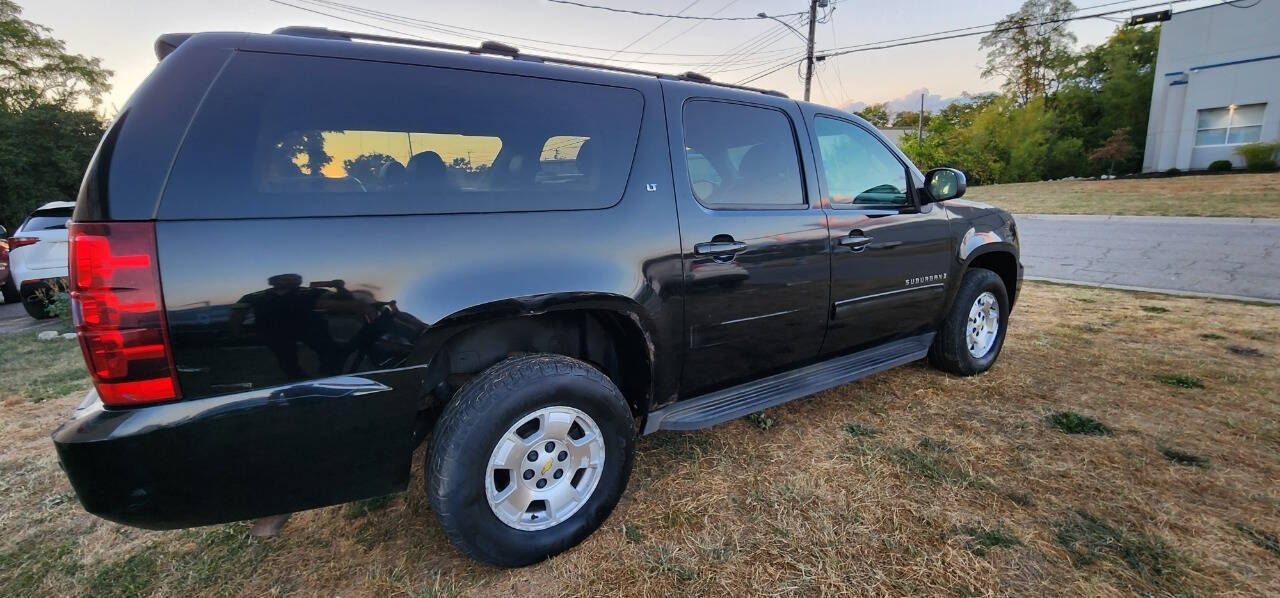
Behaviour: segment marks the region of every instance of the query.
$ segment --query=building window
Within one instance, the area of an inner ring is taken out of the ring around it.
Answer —
[[[1208,146],[1242,144],[1260,141],[1263,116],[1266,105],[1261,103],[1241,106],[1234,105],[1226,107],[1198,110],[1197,118],[1196,146]]]

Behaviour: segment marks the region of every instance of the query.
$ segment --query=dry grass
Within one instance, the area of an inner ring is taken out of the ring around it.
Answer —
[[[696,433],[643,437],[630,489],[607,524],[581,546],[542,565],[505,572],[466,561],[447,545],[428,511],[419,476],[406,494],[298,514],[279,538],[247,540],[245,523],[175,532],[148,532],[112,525],[82,513],[57,467],[47,435],[77,398],[7,404],[0,413],[0,594],[187,595],[484,595],[515,591],[530,595],[965,595],[1280,594],[1280,457],[1280,311],[1273,307],[1028,283],[1000,363],[987,375],[961,380],[915,364],[768,411],[772,426],[741,420]],[[1107,425],[1110,435],[1068,434],[1048,423],[1048,415],[1064,412],[1082,413]],[[1194,375],[1205,388],[1172,387],[1155,379],[1168,374]],[[1205,458],[1205,468],[1178,464],[1165,451]],[[1232,353],[1229,345],[1257,348],[1262,356]],[[1168,312],[1145,312],[1140,305],[1158,305]],[[1207,329],[1224,338],[1200,338]]]
[[[1060,181],[981,186],[969,188],[965,198],[991,203],[1014,213],[1147,215],[1152,216],[1222,216],[1280,218],[1280,173],[1203,175],[1144,179]]]

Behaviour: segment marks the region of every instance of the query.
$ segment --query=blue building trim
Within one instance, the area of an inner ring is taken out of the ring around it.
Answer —
[[[1184,85],[1188,84],[1188,81],[1184,80],[1179,80],[1181,81],[1175,81],[1170,83],[1169,85],[1171,86]]]
[[[1175,76],[1184,74],[1183,71],[1176,71],[1174,72],[1165,73],[1164,75],[1166,77]]]
[[[1192,73],[1201,70],[1249,63],[1276,59],[1280,59],[1280,54],[1274,55],[1233,61],[1194,67],[1189,69]]]

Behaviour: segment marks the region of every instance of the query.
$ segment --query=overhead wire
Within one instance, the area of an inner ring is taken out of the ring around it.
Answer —
[[[656,32],[663,27],[674,20],[674,16],[666,19],[629,43],[622,48],[611,53],[608,58],[611,59],[618,54],[624,52],[631,47]],[[696,5],[702,0],[693,0],[676,14],[682,14]]]
[[[605,6],[588,4],[571,0],[548,0],[549,2],[611,12],[654,17],[662,17],[678,19],[713,21],[744,21],[765,19],[769,17],[751,16],[731,17],[697,16],[664,14]],[[777,16],[789,16],[801,14],[806,12],[795,12]]]

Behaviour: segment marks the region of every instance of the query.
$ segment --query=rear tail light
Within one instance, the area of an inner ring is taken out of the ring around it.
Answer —
[[[74,321],[85,360],[102,401],[108,406],[127,406],[172,400],[180,397],[168,336],[157,263],[154,224],[147,222],[114,222],[110,223],[72,223],[69,228],[69,273]]]
[[[9,250],[12,250],[21,247],[36,244],[39,240],[39,238],[29,237],[12,237],[8,239]]]

